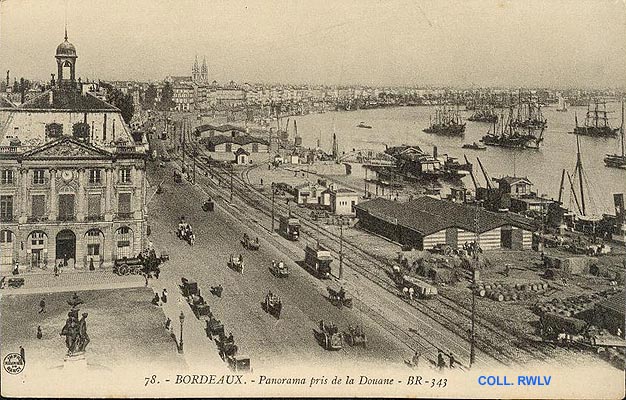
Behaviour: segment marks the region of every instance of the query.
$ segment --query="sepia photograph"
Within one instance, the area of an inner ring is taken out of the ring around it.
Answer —
[[[624,139],[626,88],[626,0],[261,0],[0,0],[0,394],[11,398],[149,398],[302,397],[620,399],[626,395],[626,145]]]

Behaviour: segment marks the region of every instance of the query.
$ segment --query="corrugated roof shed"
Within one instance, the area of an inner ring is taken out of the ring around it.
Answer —
[[[626,307],[626,291],[623,291],[609,298],[598,303],[598,306],[606,309],[611,310],[623,316],[625,315]]]
[[[447,228],[454,227],[473,232],[475,231],[475,224],[476,208],[468,206],[424,196],[406,203],[400,203],[380,198],[356,205],[356,208],[366,211],[371,215],[387,221],[397,220],[397,224],[425,235],[431,234]],[[478,211],[479,231],[481,233],[509,224],[508,220],[494,213],[480,209]]]

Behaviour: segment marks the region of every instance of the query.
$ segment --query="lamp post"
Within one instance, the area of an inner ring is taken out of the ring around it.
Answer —
[[[183,312],[181,310],[180,316],[179,314],[180,326],[180,339],[178,348],[178,352],[182,354],[183,352],[183,326],[185,317]]]

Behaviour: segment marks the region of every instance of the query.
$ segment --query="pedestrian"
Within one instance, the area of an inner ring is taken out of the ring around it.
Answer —
[[[410,300],[413,300],[414,292],[414,288],[412,287],[410,287],[408,291],[409,292],[409,296]]]
[[[21,346],[19,346],[20,353],[21,359],[22,357],[22,361],[25,365],[25,351],[23,347]]]
[[[455,368],[454,365],[455,365],[456,361],[453,354],[451,353],[450,352],[449,361],[449,365],[450,369]]]
[[[19,273],[19,263],[17,260],[14,265],[14,267],[12,271],[13,276],[14,275],[18,275]]]
[[[412,358],[411,362],[414,368],[417,368],[419,363],[419,359],[421,355],[416,349],[415,353]]]
[[[170,318],[168,317],[166,320],[165,325],[165,329],[169,331],[171,326],[171,322],[172,322]]]
[[[38,326],[37,329],[37,333],[36,335],[37,339],[42,339],[42,333],[41,326]]]
[[[57,277],[59,276],[59,270],[60,264],[58,267],[56,263],[54,265],[54,276]]]
[[[39,304],[40,308],[39,312],[38,312],[39,314],[44,313],[46,312],[45,307],[46,305],[45,300],[46,299],[42,298]]]
[[[63,266],[66,267],[68,266],[68,256],[66,252],[63,257]]]
[[[94,263],[93,261],[93,257],[91,257],[90,260],[89,269],[90,271],[94,271],[95,269]]]
[[[167,303],[167,290],[165,289],[164,288],[162,292],[161,299],[162,303]]]
[[[402,288],[404,289],[402,290],[405,297],[408,297],[408,294],[409,290],[406,286]]]
[[[148,274],[144,272],[143,274],[145,282],[145,287],[149,286],[148,285]]]
[[[155,271],[154,270],[154,274],[157,280],[158,279],[159,279],[160,270],[161,269],[157,267]]]
[[[441,370],[444,368],[445,368],[445,362],[441,350],[438,351],[437,364],[437,365],[440,371]]]
[[[155,295],[151,302],[153,303],[151,304],[158,306],[160,301],[159,294],[157,293],[155,293]]]

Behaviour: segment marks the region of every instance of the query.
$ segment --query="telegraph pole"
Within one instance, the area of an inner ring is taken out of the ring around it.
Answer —
[[[340,219],[340,243],[339,264],[339,279],[342,279],[343,273],[343,219]]]
[[[275,187],[274,182],[271,183],[272,193],[272,197],[271,216],[271,231],[272,235],[274,233],[275,225],[274,209],[275,195]]]

